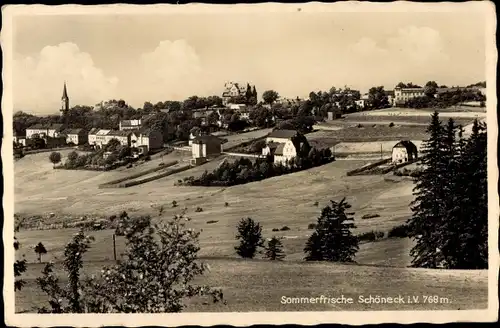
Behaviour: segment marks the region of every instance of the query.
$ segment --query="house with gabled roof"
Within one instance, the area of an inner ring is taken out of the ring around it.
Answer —
[[[54,138],[59,137],[60,133],[62,132],[64,128],[63,124],[59,124],[54,123],[50,124],[36,124],[26,129],[26,138],[31,139],[35,135],[43,138],[44,137],[50,137]]]
[[[269,133],[266,138],[266,143],[274,142],[277,143],[283,143],[299,134],[298,131],[294,130],[285,130],[275,129]]]
[[[79,129],[68,129],[64,130],[61,134],[65,136],[66,136],[66,141],[68,144],[71,143],[76,145],[80,145],[84,144],[88,142],[88,135],[87,131],[81,128],[77,128]]]
[[[134,133],[131,136],[131,147],[146,147],[146,149],[149,153],[149,151],[159,149],[163,147],[163,135],[160,131],[154,130],[147,128],[137,130],[132,132]]]
[[[402,140],[395,145],[392,150],[392,163],[398,164],[406,162],[411,161],[418,158],[418,151],[416,145],[412,142],[408,140]]]
[[[106,144],[113,139],[117,139],[120,143],[120,145],[130,147],[131,145],[131,139],[134,132],[130,130],[110,130],[105,136],[105,142]]]
[[[262,150],[262,156],[272,156],[274,163],[281,163],[285,165],[292,159],[296,157],[304,143],[308,143],[306,138],[296,130],[279,130],[275,129],[266,138],[266,146]]]

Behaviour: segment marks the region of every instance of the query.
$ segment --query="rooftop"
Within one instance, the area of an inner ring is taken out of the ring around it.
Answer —
[[[274,130],[268,134],[268,137],[277,138],[284,138],[289,139],[297,135],[298,133],[297,131],[293,130],[280,130],[276,129]]]

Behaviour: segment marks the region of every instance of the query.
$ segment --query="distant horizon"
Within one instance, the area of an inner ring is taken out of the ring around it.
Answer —
[[[215,13],[194,12],[189,14],[161,13],[151,14],[26,15],[13,17],[13,105],[15,109],[42,115],[56,112],[60,105],[63,83],[67,82],[71,106],[78,104],[90,106],[111,99],[122,99],[135,108],[142,107],[145,101],[155,103],[168,100],[181,101],[192,95],[202,96],[221,95],[225,80],[255,85],[260,99],[263,91],[273,89],[286,98],[298,97],[306,98],[311,91],[327,91],[333,86],[342,89],[345,85],[364,93],[372,86],[382,86],[389,91],[400,81],[424,84],[429,80],[448,85],[466,85],[486,80],[486,41],[484,11],[432,12],[302,12],[293,11],[273,12],[233,12],[229,9]]]
[[[51,113],[47,112],[43,113],[25,109],[14,109],[13,114],[21,112],[37,116],[44,116],[59,115],[59,108]],[[123,100],[130,106],[135,109],[142,108],[144,103],[148,101],[154,105],[159,102],[154,102],[147,100],[144,101],[141,106],[133,106],[126,101],[128,100],[117,96],[117,98],[113,98],[102,100],[104,102],[115,99],[116,100]],[[83,106],[94,107],[102,101],[100,101],[94,104],[71,104],[71,93],[69,90],[70,86],[67,80],[66,83],[68,89],[68,93],[70,100],[70,108],[77,106]],[[423,87],[429,80],[422,83],[411,81],[399,81],[394,84],[394,87],[391,88],[384,86],[384,90],[388,91],[390,90],[394,90],[395,87],[399,82],[408,83],[410,82]],[[295,99],[298,97],[305,100],[308,99],[308,94],[306,97],[294,96],[280,96],[282,98]],[[466,87],[478,83],[487,82],[483,80],[481,81],[473,82],[457,86],[460,87]],[[204,97],[213,96],[217,96],[221,97],[221,94],[209,95],[201,95],[193,94],[192,96]],[[436,81],[438,85],[445,85],[449,87],[457,87],[456,85],[450,85]],[[180,100],[170,100],[172,99],[161,100],[162,102],[169,101],[177,101],[181,102],[187,98]],[[361,94],[367,93],[369,90],[358,90]],[[358,89],[348,86],[343,86],[342,89],[347,87],[353,90],[357,90]],[[310,90],[308,93],[312,91],[316,92],[319,91],[329,91],[327,90]],[[259,101],[262,101],[261,97],[262,93],[259,93]],[[279,95],[279,90],[272,89],[275,90]],[[334,86],[338,89],[341,87]],[[373,85],[378,87],[379,85]],[[61,95],[62,93],[62,87],[61,89]]]

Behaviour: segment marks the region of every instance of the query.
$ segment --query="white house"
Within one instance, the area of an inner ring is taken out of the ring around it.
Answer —
[[[142,123],[141,119],[137,119],[135,120],[121,120],[119,123],[119,130],[133,130],[140,129],[142,125]]]
[[[95,131],[95,140],[92,144],[100,148],[104,145],[108,144],[107,143],[106,135],[112,130],[103,129],[99,129],[96,133]],[[91,138],[89,136],[89,143],[90,145],[90,140]]]
[[[130,147],[131,145],[131,138],[134,133],[133,131],[127,130],[112,130],[107,133],[105,137],[105,144],[109,143],[109,141],[113,139],[117,139],[120,143],[120,145]]]
[[[146,147],[148,151],[161,148],[163,147],[163,134],[159,131],[155,131],[148,129],[143,129],[145,130],[134,131],[130,138],[131,145],[135,147]]]
[[[404,140],[399,142],[393,147],[392,152],[392,163],[397,164],[403,163],[409,161],[416,159],[418,157],[418,153],[416,145],[412,142],[408,140]]]
[[[270,142],[280,143],[284,143],[291,139],[292,138],[298,135],[298,132],[294,130],[280,130],[276,129],[271,132],[270,132],[266,138],[266,143],[272,143]]]
[[[285,143],[281,143],[279,144],[274,152],[274,163],[278,164],[279,163],[286,164],[287,162],[288,161],[297,156],[297,154],[298,150],[297,150],[295,145],[294,144],[291,140],[287,140]]]
[[[26,138],[29,139],[33,138],[34,135],[38,135],[40,137],[50,137],[54,138],[59,137],[59,136],[63,129],[63,124],[36,124],[26,129]]]

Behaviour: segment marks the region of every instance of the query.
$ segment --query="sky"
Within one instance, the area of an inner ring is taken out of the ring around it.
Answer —
[[[464,85],[486,80],[485,63],[485,14],[470,12],[403,12],[399,13],[369,12],[295,12],[199,13],[188,14],[118,15],[58,15],[16,16],[13,21],[13,97],[14,109],[39,114],[48,114],[58,112],[64,81],[66,81],[71,105],[92,105],[110,99],[123,99],[133,107],[142,107],[145,101],[182,100],[192,95],[204,96],[221,95],[225,81],[255,84],[260,97],[264,90],[274,89],[283,97],[307,97],[310,92],[347,86],[366,92],[372,86],[382,85],[390,90],[400,81],[423,84],[430,79],[448,85]]]

